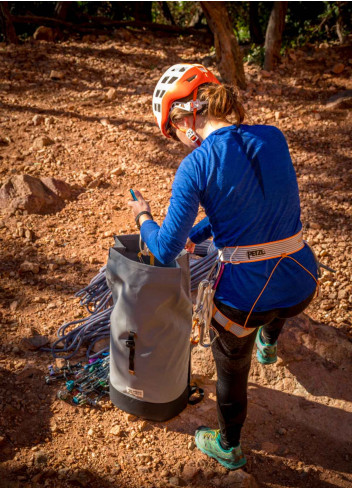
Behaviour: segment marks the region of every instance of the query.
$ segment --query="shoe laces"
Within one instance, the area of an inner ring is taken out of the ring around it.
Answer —
[[[210,431],[206,431],[208,432],[204,433],[204,438],[211,439],[216,439],[219,433],[219,430],[212,430]]]

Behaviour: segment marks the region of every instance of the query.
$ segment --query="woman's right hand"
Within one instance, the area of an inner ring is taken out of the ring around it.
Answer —
[[[195,243],[194,243],[189,239],[191,238],[188,238],[186,243],[185,246],[186,251],[190,253],[194,253],[195,247]]]

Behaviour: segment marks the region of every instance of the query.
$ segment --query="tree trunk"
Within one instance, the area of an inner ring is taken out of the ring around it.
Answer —
[[[169,7],[167,1],[159,1],[158,3],[160,6],[162,10],[164,16],[167,21],[171,22],[171,25],[176,25],[175,21],[173,17]]]
[[[262,44],[264,40],[259,21],[259,17],[258,13],[259,3],[258,1],[250,1],[249,4],[249,25],[251,41],[256,44]]]
[[[202,0],[201,5],[207,20],[207,22],[214,35],[216,55],[220,74],[225,82],[234,84],[243,90],[246,86],[242,55],[233,30],[226,6],[225,2],[203,2]]]
[[[346,3],[347,2],[338,1],[337,3],[336,1],[338,8],[338,14],[336,24],[336,32],[340,43],[343,44],[345,41],[344,27],[343,14],[343,10]]]
[[[287,11],[288,3],[287,1],[279,1],[274,3],[270,17],[266,32],[265,43],[265,54],[264,69],[268,71],[273,70],[280,60],[280,51],[282,43],[282,35],[285,24],[285,16]]]
[[[136,21],[145,22],[152,22],[152,14],[151,10],[152,6],[152,2],[148,1],[142,2],[134,1],[136,2],[131,2],[133,3],[134,11],[134,17]]]
[[[68,14],[73,2],[71,1],[61,1],[56,3],[55,10],[55,14],[56,18],[57,18],[64,21],[67,20]]]
[[[17,35],[13,24],[11,15],[9,10],[7,1],[0,1],[0,21],[5,40],[10,43],[17,44],[19,43]]]

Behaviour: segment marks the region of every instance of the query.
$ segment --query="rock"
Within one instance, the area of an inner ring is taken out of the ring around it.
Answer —
[[[110,88],[106,94],[106,99],[111,101],[116,99],[118,95],[118,93],[116,89],[114,88]]]
[[[85,470],[81,469],[78,469],[74,471],[70,477],[70,481],[74,483],[75,482],[77,482],[80,486],[84,487],[88,487],[89,479],[90,479],[89,474]],[[69,470],[68,468],[67,471]]]
[[[65,78],[65,74],[64,73],[60,71],[52,70],[49,75],[50,79],[55,80],[61,80]]]
[[[118,475],[120,473],[122,469],[120,465],[116,463],[115,466],[116,467],[112,470],[112,474],[114,475]]]
[[[48,455],[43,451],[38,451],[34,456],[34,465],[42,465],[47,463],[48,459]]]
[[[196,446],[194,442],[195,441],[190,441],[187,446],[189,450],[194,450],[194,449]]]
[[[181,482],[179,477],[175,476],[174,476],[170,478],[168,482],[169,482],[169,484],[173,487],[177,487],[181,485]]]
[[[199,468],[194,466],[195,465],[187,464],[186,464],[183,469],[182,476],[186,481],[190,481],[196,477],[196,476],[199,472]]]
[[[10,310],[14,312],[14,310],[15,312],[17,308],[19,303],[17,302],[19,301],[13,301],[10,305]]]
[[[88,34],[83,36],[82,37],[82,42],[86,43],[87,42],[95,41],[96,37],[96,36]]]
[[[266,452],[271,453],[276,453],[279,448],[279,445],[269,442],[263,442],[260,448]]]
[[[53,423],[53,424],[50,428],[51,433],[56,433],[60,432],[60,430],[57,424],[55,423]]]
[[[93,350],[94,353],[97,353],[109,346],[109,342],[110,342],[109,338],[103,338],[94,343]]]
[[[35,484],[38,484],[43,477],[44,477],[45,473],[45,471],[41,472],[39,472],[36,474],[31,478],[31,482]]]
[[[55,39],[55,33],[53,29],[48,27],[43,26],[39,26],[36,30],[33,35],[34,40],[43,40],[49,42],[53,42]]]
[[[40,136],[34,140],[33,145],[32,144],[33,149],[38,150],[42,149],[55,143],[52,139],[47,136]]]
[[[101,124],[106,127],[110,126],[110,122],[109,119],[106,118],[102,118],[100,121]]]
[[[69,200],[76,196],[76,193],[70,185],[63,181],[52,177],[42,177],[40,179],[44,185],[52,191],[56,195],[60,198],[64,200]]]
[[[117,425],[112,427],[109,433],[118,437],[121,437],[123,433],[120,427],[120,426]]]
[[[30,214],[46,214],[59,211],[64,207],[64,202],[62,198],[57,195],[50,189],[38,178],[27,175],[16,175],[7,180],[0,189],[0,207],[6,208],[11,212],[18,210],[25,210]]]
[[[146,422],[145,420],[141,422],[138,427],[138,431],[141,432],[146,431],[148,426],[147,420]]]
[[[225,479],[227,484],[231,487],[242,488],[254,488],[258,487],[258,484],[254,477],[250,474],[241,469],[239,469],[235,471],[232,471],[227,475]]]
[[[94,431],[93,428],[90,428],[87,433],[88,436],[92,437],[94,435]]]
[[[335,304],[331,301],[327,300],[323,300],[320,305],[321,309],[325,310],[323,311],[328,311],[334,308],[335,306]]]
[[[55,362],[56,367],[60,369],[66,366],[66,360],[63,358],[57,358],[56,357]]]
[[[124,173],[123,169],[122,169],[118,167],[114,169],[110,172],[111,177],[112,176],[118,176],[123,174]]]
[[[340,92],[329,98],[327,102],[326,103],[326,107],[332,109],[348,109],[352,107],[352,90],[347,90]]]
[[[32,123],[33,121],[34,126],[38,126],[43,123],[44,123],[44,116],[43,116],[39,114],[35,115],[32,119]]]
[[[0,136],[0,146],[8,146],[10,142],[9,138]]]
[[[35,274],[38,274],[40,270],[39,264],[26,261],[22,263],[21,262],[19,269],[19,271],[24,273],[27,272],[31,272]]]
[[[130,422],[132,421],[132,422],[137,420],[138,419],[135,415],[131,414],[127,414],[126,419],[126,420]]]
[[[25,238],[31,241],[33,241],[35,237],[33,231],[28,229],[26,229],[24,233]]]
[[[92,189],[99,187],[102,183],[101,179],[99,178],[97,178],[93,180],[87,185],[87,188]]]
[[[332,72],[336,74],[339,74],[343,72],[345,68],[345,65],[342,63],[338,63],[334,65],[332,69]]]
[[[277,120],[282,119],[283,115],[282,112],[278,111],[277,110],[274,114],[275,116],[275,120]]]
[[[36,335],[33,336],[28,338],[23,338],[23,343],[26,348],[27,346],[27,349],[35,351],[48,344],[50,339],[46,336]]]
[[[348,298],[348,294],[347,290],[344,289],[340,289],[337,296],[339,300],[343,299],[347,299]]]
[[[262,77],[266,78],[270,78],[272,75],[273,74],[265,70],[262,70],[261,73]]]
[[[133,41],[135,38],[135,37],[129,30],[124,28],[120,28],[120,29],[114,31],[114,37],[118,37],[122,39],[127,42]]]

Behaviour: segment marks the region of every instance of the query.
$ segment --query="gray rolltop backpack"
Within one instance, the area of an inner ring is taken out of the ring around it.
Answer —
[[[191,395],[195,389],[190,387],[190,338],[192,319],[192,304],[190,296],[190,278],[188,253],[183,253],[174,261],[165,266],[148,254],[140,254],[139,235],[126,235],[115,238],[115,246],[110,249],[106,272],[107,283],[112,292],[114,304],[111,320],[110,353],[110,398],[115,405],[126,412],[154,421],[164,421],[175,416],[185,408]]]

